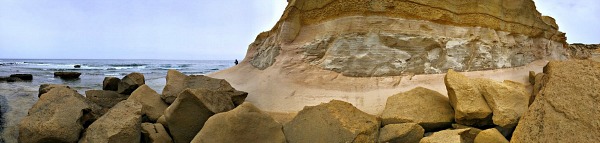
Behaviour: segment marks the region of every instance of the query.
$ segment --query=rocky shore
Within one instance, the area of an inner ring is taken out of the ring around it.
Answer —
[[[118,82],[113,78],[107,78],[103,85],[107,90],[96,90],[86,91],[86,96],[81,95],[67,86],[57,85],[40,85],[40,98],[29,111],[28,115],[19,124],[19,143],[52,142],[291,142],[419,142],[423,143],[462,142],[566,142],[592,142],[600,139],[600,126],[595,123],[600,107],[596,104],[600,86],[600,63],[589,60],[571,60],[569,61],[553,61],[545,65],[543,73],[531,73],[530,80],[534,86],[531,92],[521,83],[506,80],[501,82],[489,79],[471,78],[451,70],[445,76],[444,81],[448,95],[420,87],[390,96],[383,111],[377,115],[368,114],[341,99],[306,107],[300,111],[289,121],[276,120],[273,115],[244,100],[248,94],[233,88],[227,81],[204,76],[186,75],[174,70],[168,72],[166,85],[161,95],[145,85],[143,74],[131,73]]]

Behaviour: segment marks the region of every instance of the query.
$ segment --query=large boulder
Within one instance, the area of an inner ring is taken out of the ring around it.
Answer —
[[[141,115],[142,105],[135,101],[130,101],[126,100],[119,103],[113,107],[110,111],[90,125],[86,130],[79,142],[82,143],[115,143],[113,142],[131,143],[140,142],[141,138]]]
[[[80,135],[86,125],[91,122],[89,116],[91,116],[93,110],[97,110],[101,108],[86,100],[87,99],[74,90],[63,87],[57,87],[43,95],[29,110],[27,116],[22,119],[19,125],[19,135],[18,140],[22,143],[53,142],[78,142]]]
[[[126,95],[120,94],[114,91],[96,90],[89,90],[85,92],[86,96],[86,98],[90,101],[95,103],[103,108],[104,112],[108,111],[111,108],[120,102],[127,99],[129,95]]]
[[[420,142],[421,143],[473,143],[474,139],[476,138],[476,134],[474,134],[470,132],[471,128],[466,128],[464,129],[445,130],[437,132],[436,132],[429,136],[423,138]]]
[[[571,60],[562,62],[556,61],[552,61],[544,68],[545,80],[544,86],[529,109],[521,119],[513,134],[511,141],[516,143],[527,142],[545,142],[549,143],[558,142],[596,142],[600,140],[600,103],[600,63],[586,60]]]
[[[316,106],[307,106],[297,114],[292,121],[284,125],[284,132],[288,142],[293,143],[319,142],[336,143],[352,142],[357,143],[362,143],[377,142],[380,123],[376,117],[361,111],[349,103],[337,100],[333,100],[328,103],[324,103]]]
[[[166,109],[164,114],[166,122],[173,139],[175,143],[186,143],[191,141],[203,127],[206,121],[215,114],[232,110],[234,107],[230,97],[221,92],[217,92],[205,89],[187,89],[180,93],[178,98]]]
[[[173,141],[171,137],[170,137],[168,133],[165,129],[162,124],[158,123],[142,123],[141,125],[142,139],[142,143],[172,143]]]
[[[454,110],[450,104],[448,98],[438,92],[420,87],[418,87],[409,91],[401,93],[388,97],[386,106],[381,116],[383,125],[402,123],[417,123],[427,131],[432,131],[444,129],[450,127],[454,120]]]
[[[9,77],[18,78],[25,81],[29,81],[33,80],[33,75],[31,74],[11,74],[13,75],[9,75],[11,76]]]
[[[474,140],[474,143],[509,143],[509,142],[497,129],[493,128],[489,129],[487,129],[483,131],[479,132]]]
[[[61,87],[70,88],[70,87],[66,85],[56,84],[44,84],[40,85],[38,92],[38,96],[39,98],[42,94],[46,93],[52,89],[59,87]]]
[[[523,85],[514,82],[508,81],[503,82],[505,83],[500,83],[493,80],[479,78],[472,81],[479,86],[479,90],[485,98],[485,100],[490,108],[493,110],[493,114],[492,119],[494,124],[506,128],[511,128],[516,126],[520,117],[527,111],[529,102],[529,95],[527,95]]]
[[[135,100],[139,102],[143,105],[142,112],[145,115],[152,121],[155,122],[157,121],[159,117],[161,117],[168,106],[161,98],[159,94],[155,91],[146,85],[143,85],[139,87],[130,95],[128,100]]]
[[[404,123],[400,124],[391,124],[387,125],[380,129],[380,132],[378,141],[381,143],[418,143],[423,137],[425,130],[419,125],[415,123]]]
[[[119,91],[118,90],[118,86],[121,81],[122,80],[116,77],[105,77],[103,81],[103,90]]]
[[[60,79],[68,80],[79,79],[79,78],[81,74],[82,73],[76,72],[54,72],[54,76],[57,77],[62,78]]]
[[[169,70],[167,74],[166,80],[167,82],[163,90],[161,97],[168,103],[172,103],[179,94],[181,92],[186,89],[200,89],[202,88],[210,90],[217,91],[226,92],[232,99],[232,100],[236,106],[243,103],[248,93],[242,91],[238,91],[233,88],[228,82],[222,79],[217,79],[209,77],[202,75],[194,75],[188,76],[175,70]]]
[[[479,90],[477,84],[472,82],[469,78],[463,75],[452,70],[449,70],[445,76],[444,80],[450,101],[451,104],[455,111],[455,118],[456,122],[464,125],[477,126],[483,126],[491,124],[492,111],[487,104],[483,96]]]
[[[274,120],[269,114],[265,113],[250,103],[245,102],[233,110],[215,115],[209,118],[200,132],[196,135],[192,141],[192,143],[238,143],[242,142],[271,143],[287,143],[282,129],[282,125]]]
[[[140,86],[145,84],[145,79],[143,74],[135,72],[134,72],[125,76],[118,85],[118,89],[117,92],[121,94],[125,94],[129,95],[130,94],[136,89]]]

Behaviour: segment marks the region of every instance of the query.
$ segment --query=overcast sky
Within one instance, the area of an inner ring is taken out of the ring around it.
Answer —
[[[260,32],[269,30],[277,22],[287,3],[285,0],[181,0],[175,1],[165,0],[0,0],[0,58],[75,59],[194,59],[201,60],[218,59],[222,60],[243,59],[248,46]],[[556,17],[561,30],[567,33],[569,42],[592,43],[600,43],[600,0],[535,0],[540,11],[545,15]]]

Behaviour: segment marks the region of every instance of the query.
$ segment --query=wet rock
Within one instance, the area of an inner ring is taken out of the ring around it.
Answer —
[[[492,109],[493,113],[492,119],[494,124],[507,128],[510,128],[516,126],[521,116],[527,111],[528,107],[529,99],[529,95],[527,95],[523,85],[521,84],[508,81],[501,83],[488,79],[483,79],[479,78],[472,81],[479,86],[479,90],[485,98],[488,106]]]
[[[186,89],[206,89],[216,91],[223,92],[230,96],[236,106],[242,104],[249,93],[238,91],[233,88],[226,80],[222,79],[217,79],[201,75],[194,75],[188,76],[175,70],[169,70],[166,78],[167,82],[164,88],[161,96],[163,100],[168,103],[172,103],[176,99],[180,92]]]
[[[485,99],[478,89],[477,84],[472,82],[469,78],[463,75],[452,70],[449,70],[444,79],[445,84],[448,92],[448,96],[451,104],[455,111],[455,118],[456,122],[464,125],[475,126],[483,126],[491,124],[492,111],[487,104]]]
[[[126,100],[121,102],[116,105],[109,111],[103,116],[89,126],[86,130],[79,142],[82,143],[109,143],[118,142],[129,143],[140,142],[141,138],[141,117],[142,105],[135,101],[130,101]]]
[[[225,112],[233,109],[234,107],[230,97],[221,92],[217,92],[205,89],[185,89],[165,111],[165,119],[171,135],[175,143],[176,142],[190,142],[202,128],[207,120],[212,116],[217,113]]]
[[[120,94],[114,91],[96,90],[89,90],[85,92],[86,96],[86,98],[95,103],[103,108],[104,112],[106,112],[111,108],[120,102],[127,99],[129,95],[126,95]]]
[[[478,134],[474,140],[474,143],[509,143],[509,142],[499,131],[494,128],[493,128],[482,131]]]
[[[415,123],[404,123],[400,124],[390,124],[385,126],[381,129],[378,141],[381,143],[417,143],[423,138],[424,132],[425,131],[422,127]]]
[[[57,87],[40,97],[40,98],[32,107],[28,112],[28,116],[24,117],[19,124],[19,142],[25,143],[46,142],[77,142],[79,139],[81,131],[83,130],[85,125],[91,122],[89,117],[92,110],[97,110],[101,108],[86,100],[86,98],[79,94],[74,90],[63,87]]]
[[[381,116],[383,125],[402,123],[417,123],[423,127],[427,131],[434,131],[449,128],[454,120],[454,110],[450,104],[449,99],[443,95],[435,91],[420,87],[418,87],[409,91],[401,93],[388,97],[386,106]]]
[[[103,81],[103,90],[119,91],[118,90],[118,86],[121,81],[121,79],[114,77],[105,77]]]
[[[81,68],[81,65],[77,64],[73,66],[75,67],[73,68]]]
[[[11,76],[9,77],[18,78],[24,81],[29,81],[33,80],[33,78],[32,74],[11,74],[13,75],[9,75]]]
[[[475,137],[476,137],[476,135],[468,131],[472,130],[467,128],[468,129],[463,129],[445,130],[433,133],[433,134],[427,137],[425,137],[419,142],[422,143],[471,143],[473,142]]]
[[[291,143],[318,142],[328,142],[335,143],[348,142],[363,143],[376,142],[378,135],[380,124],[376,117],[359,110],[351,104],[346,102],[335,100],[333,100],[328,103],[324,103],[316,106],[307,106],[297,114],[292,121],[284,125],[284,132],[288,142]]]
[[[162,124],[158,123],[143,123],[141,124],[142,138],[142,143],[171,143],[173,142],[171,137],[169,136],[167,131],[165,129]]]
[[[600,117],[600,79],[600,63],[588,60],[570,60],[568,61],[551,61],[544,69],[545,78],[542,89],[528,110],[521,119],[513,134],[511,141],[515,143],[543,142],[547,143],[562,142],[597,142],[600,138],[600,122],[597,121]]]
[[[282,125],[274,120],[269,114],[263,112],[250,103],[247,102],[230,111],[214,115],[207,120],[202,129],[193,139],[191,143],[229,143],[250,142],[254,142],[258,143],[262,142],[277,143],[286,143],[286,139],[282,129]]]
[[[38,91],[38,93],[39,91],[38,96],[39,97],[45,93],[49,92],[52,89],[59,87],[70,88],[70,87],[66,85],[56,84],[43,84],[41,85],[40,86]]]
[[[57,77],[62,78],[60,79],[68,80],[79,79],[79,78],[81,74],[82,73],[76,72],[54,72],[54,76]]]
[[[159,117],[161,117],[168,106],[161,98],[159,94],[155,91],[146,85],[143,85],[139,87],[130,95],[128,100],[133,100],[137,101],[143,105],[142,113],[147,116],[150,120],[154,122],[158,120]]]
[[[135,72],[134,72],[125,76],[118,85],[118,89],[117,92],[121,94],[125,94],[129,95],[130,94],[140,86],[145,84],[145,79],[143,74]]]

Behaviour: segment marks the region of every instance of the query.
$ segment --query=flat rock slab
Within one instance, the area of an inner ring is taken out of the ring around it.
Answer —
[[[512,137],[511,142],[519,143],[540,142],[550,143],[559,142],[596,142],[600,140],[600,63],[586,60],[572,60],[563,62],[555,61],[551,61],[544,69],[544,73],[547,79],[543,85],[544,86],[529,109],[521,119]]]
[[[454,121],[454,110],[451,105],[448,98],[438,92],[429,89],[418,87],[409,91],[401,93],[388,97],[386,106],[381,116],[383,125],[403,123],[417,123],[427,131],[434,131],[449,128]]]

